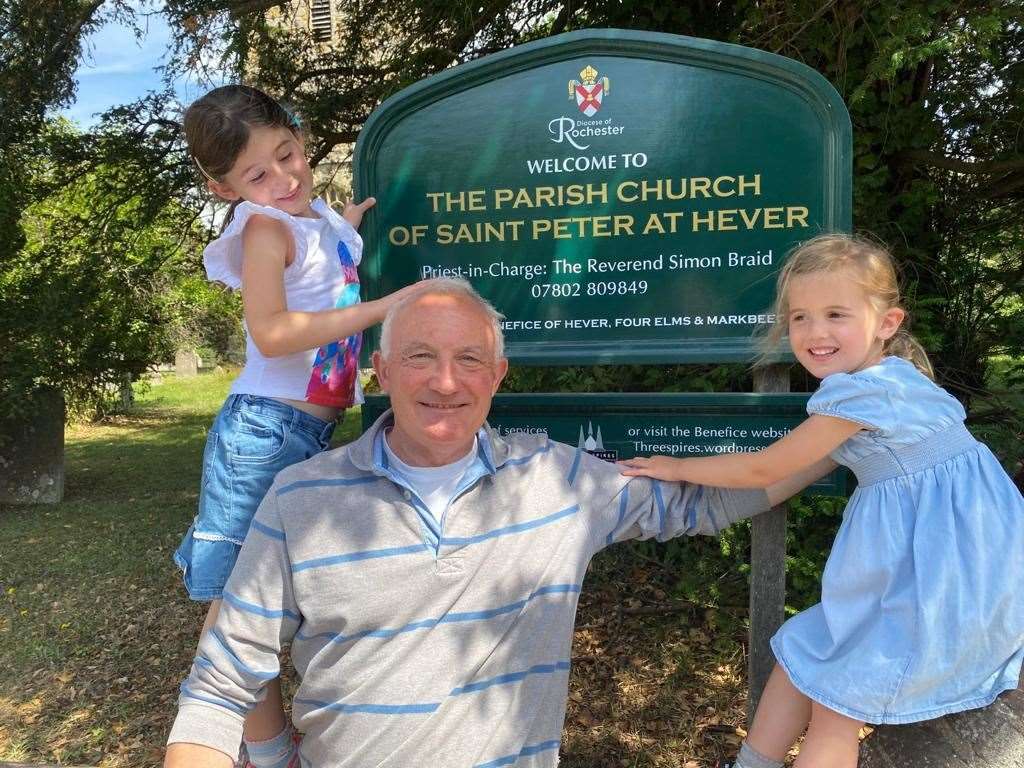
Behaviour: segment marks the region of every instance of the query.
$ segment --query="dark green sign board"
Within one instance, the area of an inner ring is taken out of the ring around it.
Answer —
[[[527,364],[720,361],[749,359],[753,353],[752,333],[769,318],[774,278],[790,246],[819,232],[851,229],[851,134],[848,114],[837,92],[814,70],[784,57],[737,46],[671,35],[617,30],[584,30],[537,41],[448,70],[397,93],[373,113],[360,136],[354,159],[356,195],[379,197],[361,228],[367,245],[362,270],[366,294],[372,299],[426,276],[461,275],[504,313],[509,358]]]
[[[688,457],[758,450],[781,438],[806,418],[807,394],[673,394],[505,394],[494,397],[488,421],[502,436],[518,432],[545,433],[552,439],[579,446],[599,457],[612,461],[642,455],[660,454]],[[838,470],[811,487],[815,492],[832,495],[846,495],[845,471]],[[389,407],[387,396],[368,396],[362,408],[364,430]]]

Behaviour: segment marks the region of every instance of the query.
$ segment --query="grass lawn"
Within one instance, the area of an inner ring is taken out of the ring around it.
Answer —
[[[188,602],[171,556],[195,511],[205,433],[229,386],[231,376],[210,374],[193,379],[166,379],[141,396],[133,412],[101,424],[74,426],[67,430],[65,502],[57,506],[0,508],[0,760],[128,768],[160,765],[164,742],[176,709],[177,688],[190,665],[205,606]],[[594,562],[581,602],[574,647],[569,712],[562,750],[565,768],[645,767],[703,768],[735,750],[742,732],[744,698],[743,611],[710,611],[667,597],[678,576],[625,546],[606,552]],[[335,438],[344,443],[359,433],[359,413],[350,411]]]

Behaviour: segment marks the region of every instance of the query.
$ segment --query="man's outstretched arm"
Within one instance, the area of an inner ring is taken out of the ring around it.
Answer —
[[[592,481],[613,491],[610,501],[597,507],[603,511],[592,516],[591,526],[596,550],[615,542],[630,539],[655,537],[662,541],[681,535],[714,535],[736,522],[762,513],[783,502],[834,468],[835,464],[829,459],[824,459],[805,469],[764,489],[726,489],[682,483],[656,481],[645,478],[631,478],[623,485],[623,477],[614,478],[611,473],[618,474],[619,468],[586,457],[580,471],[587,470]]]
[[[231,768],[234,764],[233,758],[218,750],[201,745],[188,743],[174,743],[168,746],[165,757],[164,768]]]

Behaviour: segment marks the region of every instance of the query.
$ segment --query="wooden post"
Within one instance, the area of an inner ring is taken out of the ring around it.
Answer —
[[[752,520],[749,651],[748,662],[748,679],[749,689],[747,719],[751,723],[766,682],[775,662],[769,643],[771,637],[783,622],[785,599],[785,554],[786,508],[785,504],[773,508],[770,512],[756,516]],[[754,391],[758,393],[780,393],[789,391],[789,365],[776,364],[756,369],[754,376]]]

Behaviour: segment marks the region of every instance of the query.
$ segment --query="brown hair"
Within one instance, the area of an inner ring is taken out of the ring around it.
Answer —
[[[842,271],[858,283],[878,312],[884,312],[892,308],[901,308],[899,289],[893,258],[883,246],[861,238],[842,234],[824,234],[802,243],[791,252],[777,279],[774,324],[762,339],[762,354],[757,364],[762,364],[773,358],[776,350],[787,330],[789,313],[788,292],[793,276]],[[908,360],[930,378],[934,378],[933,368],[923,347],[907,330],[902,328],[883,343],[883,354],[897,356]]]
[[[229,85],[215,88],[191,104],[184,114],[183,127],[190,156],[205,178],[220,182],[233,166],[248,143],[252,127],[284,127],[298,137],[301,133],[301,125],[294,115],[265,93],[253,87],[242,85]]]

